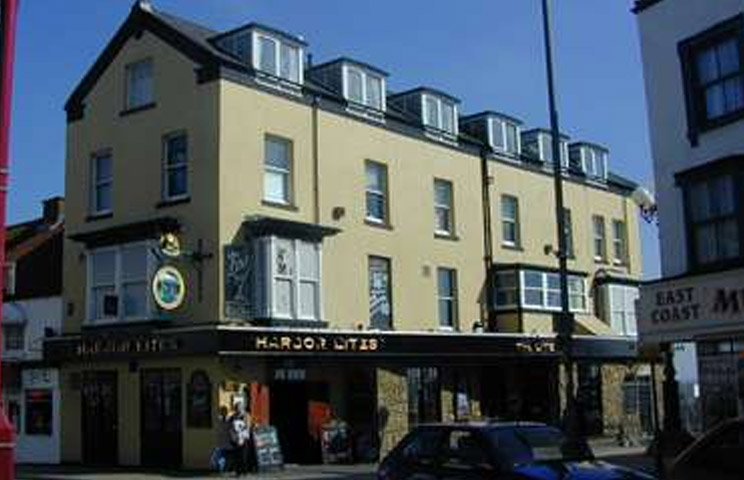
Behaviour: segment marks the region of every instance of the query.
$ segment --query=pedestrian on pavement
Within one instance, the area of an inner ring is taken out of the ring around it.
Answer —
[[[230,442],[233,448],[233,455],[236,475],[240,476],[248,473],[252,464],[251,457],[253,453],[251,446],[251,438],[252,420],[250,414],[245,408],[242,402],[236,402],[234,405],[234,410],[229,420],[230,428],[229,427]]]
[[[210,463],[214,469],[221,473],[225,473],[234,469],[233,447],[230,438],[230,429],[231,425],[229,419],[229,409],[225,406],[221,406],[219,410],[217,444],[212,454]]]

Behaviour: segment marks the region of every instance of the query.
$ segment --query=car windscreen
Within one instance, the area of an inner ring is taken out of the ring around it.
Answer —
[[[488,435],[497,455],[504,464],[512,466],[540,462],[567,461],[580,460],[574,457],[567,456],[565,452],[565,437],[561,431],[555,428],[540,426],[531,426],[527,427],[512,427],[494,428],[489,431]]]

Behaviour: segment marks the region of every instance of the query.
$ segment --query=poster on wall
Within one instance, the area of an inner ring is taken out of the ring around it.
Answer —
[[[245,319],[251,317],[251,294],[252,288],[251,283],[252,261],[252,251],[249,245],[229,245],[225,247],[225,261],[224,265],[225,281],[225,315],[228,317]]]

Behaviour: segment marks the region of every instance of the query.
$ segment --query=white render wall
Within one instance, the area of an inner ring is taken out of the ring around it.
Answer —
[[[21,311],[26,320],[24,338],[25,347],[23,351],[7,351],[3,350],[2,355],[3,360],[15,360],[19,361],[42,360],[43,341],[45,328],[52,328],[57,335],[61,333],[63,306],[62,299],[59,295],[54,297],[36,298],[27,300],[9,301],[10,307]],[[3,324],[11,323],[3,315]]]
[[[682,72],[677,48],[679,42],[706,30],[716,24],[744,12],[744,0],[664,0],[637,15],[640,35],[652,153],[654,166],[656,195],[659,209],[662,275],[666,277],[685,273],[687,269],[687,255],[684,216],[681,191],[674,185],[674,173],[726,156],[744,153],[744,120],[732,123],[718,129],[699,134],[699,145],[693,148],[687,138],[687,122]]]

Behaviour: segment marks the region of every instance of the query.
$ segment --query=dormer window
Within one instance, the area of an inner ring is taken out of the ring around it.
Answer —
[[[301,83],[301,61],[300,48],[277,39],[262,33],[257,33],[257,54],[258,58],[257,67],[262,72],[296,83]]]
[[[532,159],[543,163],[547,166],[553,165],[552,134],[546,130],[532,130],[522,134],[522,142],[524,150]],[[561,165],[567,169],[569,156],[568,151],[568,137],[561,136],[559,143]]]
[[[493,149],[497,151],[513,155],[519,155],[521,149],[519,137],[519,126],[513,122],[497,117],[490,117],[490,143]]]
[[[597,148],[585,147],[583,151],[584,171],[588,176],[604,180],[607,176],[607,153],[604,151]]]
[[[430,127],[449,133],[453,135],[457,135],[457,125],[455,120],[456,116],[456,107],[454,103],[426,93],[423,97],[423,118],[425,126]]]
[[[352,65],[344,65],[345,79],[345,98],[350,102],[377,110],[383,111],[385,107],[384,97],[383,93],[384,89],[384,78]]]

